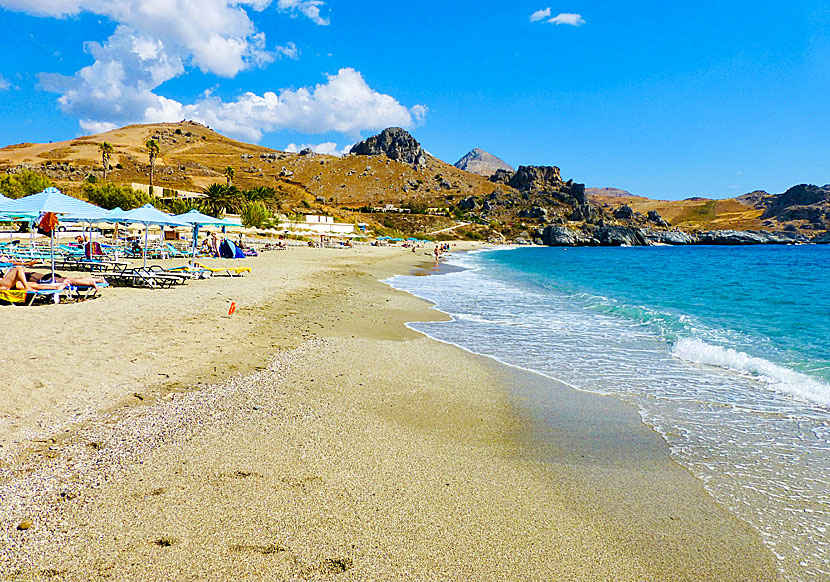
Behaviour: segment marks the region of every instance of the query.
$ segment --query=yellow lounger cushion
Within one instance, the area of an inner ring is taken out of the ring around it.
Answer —
[[[26,291],[22,290],[0,290],[0,300],[1,300],[13,303],[24,303],[26,298]]]
[[[251,267],[235,267],[213,268],[197,263],[196,266],[202,269],[209,271],[213,273],[221,273],[226,272],[230,274],[240,275],[245,272],[251,273]]]

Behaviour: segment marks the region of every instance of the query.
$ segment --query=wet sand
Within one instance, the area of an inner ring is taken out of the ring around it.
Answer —
[[[270,253],[250,261],[251,278],[210,280],[171,290],[112,289],[103,298],[82,304],[32,309],[3,308],[4,321],[27,330],[34,343],[21,346],[7,336],[0,341],[0,365],[16,378],[1,400],[0,453],[0,573],[7,580],[301,579],[404,580],[776,580],[775,562],[754,531],[717,505],[688,473],[671,461],[662,438],[643,425],[633,409],[615,400],[580,392],[424,337],[406,328],[403,322],[443,317],[422,301],[378,282],[379,278],[412,269],[425,256],[391,249],[360,248],[354,251],[303,249]],[[238,301],[237,314],[226,317],[230,300]],[[29,530],[16,529],[24,519],[33,522]]]

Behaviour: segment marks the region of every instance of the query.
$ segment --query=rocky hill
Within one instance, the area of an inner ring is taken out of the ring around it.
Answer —
[[[621,195],[614,189],[601,196],[572,179],[564,180],[557,166],[520,166],[517,170],[498,168],[489,178],[452,166],[428,154],[417,140],[402,128],[390,128],[355,145],[346,156],[321,155],[311,152],[289,153],[229,139],[196,122],[173,123],[129,126],[101,134],[48,144],[23,143],[0,148],[0,172],[14,173],[27,169],[46,176],[67,193],[78,194],[84,181],[103,179],[99,145],[106,140],[114,146],[108,180],[114,184],[149,183],[150,166],[145,144],[151,138],[160,144],[155,173],[156,187],[195,191],[225,180],[224,168],[235,169],[234,185],[244,190],[267,185],[278,191],[282,212],[324,213],[345,221],[367,222],[379,231],[385,228],[407,235],[425,235],[463,222],[469,224],[452,232],[461,236],[499,240],[542,241],[547,227],[568,228],[602,244],[618,239],[602,237],[603,228],[634,228],[643,231],[642,240],[683,238],[672,233],[678,228],[689,233],[713,230],[780,230],[812,236],[828,226],[828,187],[798,186],[779,196],[754,193],[738,199],[665,201]],[[412,213],[381,213],[374,209],[389,205]]]
[[[494,174],[498,170],[515,171],[512,167],[502,160],[495,156],[479,148],[474,148],[454,164],[458,169],[488,177]]]
[[[586,188],[586,194],[590,197],[597,197],[601,198],[605,197],[614,198],[622,198],[635,197],[635,195],[625,190],[611,187],[598,188],[595,187],[591,188]]]

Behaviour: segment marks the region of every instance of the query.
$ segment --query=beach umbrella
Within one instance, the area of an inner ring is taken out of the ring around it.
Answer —
[[[193,226],[193,241],[192,248],[191,267],[195,266],[198,233],[201,226],[218,226],[222,227],[231,226],[236,226],[235,223],[204,214],[193,208],[191,211],[174,216],[174,218],[181,220]]]
[[[2,212],[12,215],[17,215],[51,213],[61,215],[61,220],[75,222],[97,220],[106,215],[106,210],[89,203],[62,193],[56,188],[50,187],[39,193],[23,197],[3,204]],[[55,268],[54,251],[54,228],[50,234],[50,247],[52,276],[54,277]]]
[[[136,209],[124,212],[119,215],[113,215],[114,221],[136,224],[141,224],[145,226],[145,236],[143,254],[143,266],[146,267],[147,250],[148,242],[148,233],[150,225],[181,227],[191,226],[190,224],[180,220],[173,216],[157,209],[149,203],[141,207]]]

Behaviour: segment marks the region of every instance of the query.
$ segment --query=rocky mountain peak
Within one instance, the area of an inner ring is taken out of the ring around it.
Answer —
[[[416,139],[403,128],[387,128],[380,133],[356,144],[351,148],[350,153],[358,155],[384,155],[393,160],[419,167],[425,166],[427,162],[426,153]]]
[[[495,173],[498,170],[515,171],[512,167],[502,160],[480,148],[474,148],[457,162],[454,165],[458,168],[469,172],[488,177]]]

